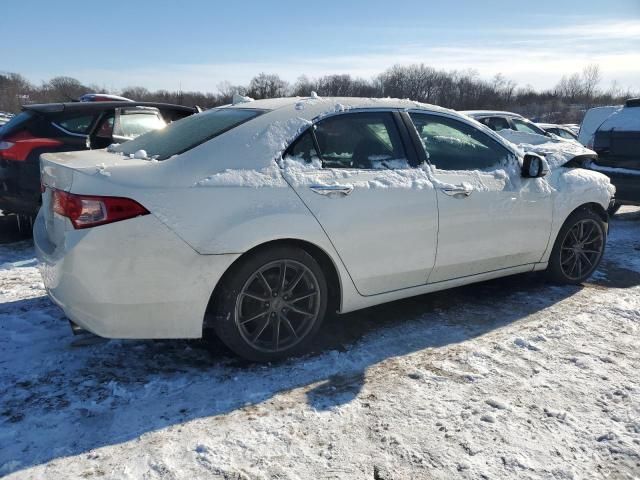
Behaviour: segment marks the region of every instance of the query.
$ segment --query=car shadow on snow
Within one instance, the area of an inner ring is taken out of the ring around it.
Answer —
[[[278,392],[299,389],[310,406],[318,410],[329,410],[354,400],[361,392],[368,368],[388,359],[461,342],[524,319],[574,294],[580,288],[548,286],[535,274],[527,274],[403,300],[328,319],[313,346],[313,353],[272,365],[249,364],[234,357],[222,346],[198,341],[106,341],[79,347],[71,336],[67,322],[58,310],[43,297],[1,304],[0,321],[5,331],[11,330],[9,338],[0,341],[0,388],[6,392],[0,401],[0,437],[5,445],[0,451],[0,475],[48,462],[56,458],[82,454],[106,446],[122,443],[159,429],[172,428],[193,420],[217,417],[233,411],[245,412],[249,422],[251,410],[273,401]]]

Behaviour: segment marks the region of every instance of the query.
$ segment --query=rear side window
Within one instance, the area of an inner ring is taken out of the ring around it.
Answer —
[[[510,125],[506,119],[502,117],[491,117],[480,120],[482,124],[483,123],[494,131],[498,131],[506,129],[511,129]]]
[[[307,130],[304,134],[300,136],[296,142],[289,148],[285,154],[285,158],[292,158],[299,161],[303,161],[310,164],[314,160],[319,159],[319,155],[315,146],[311,128]]]
[[[29,121],[35,115],[29,111],[24,111],[19,114],[15,116],[5,124],[4,124],[2,128],[2,132],[6,135],[14,132],[24,128]]]
[[[53,123],[60,127],[69,132],[77,134],[86,134],[93,121],[94,117],[93,115],[83,115],[79,116],[64,118]]]
[[[315,127],[315,135],[319,149],[319,154],[324,168],[388,169],[410,168],[398,129],[391,112],[363,112],[338,115],[319,122]],[[303,157],[307,159],[313,157],[315,150],[315,145],[310,143],[311,135],[309,138],[301,137],[300,141],[292,147],[291,152],[302,152]]]
[[[114,135],[132,139],[150,131],[160,129],[166,126],[166,123],[156,113],[130,113],[122,112],[119,118],[118,124],[114,131]]]
[[[141,149],[146,151],[148,156],[153,157],[159,160],[164,160],[174,155],[183,153],[263,113],[262,111],[242,108],[219,108],[206,111],[199,114],[190,116],[172,123],[165,128],[146,133],[115,148],[114,152],[121,152],[126,155],[132,154]]]
[[[452,119],[435,115],[416,113],[409,113],[422,140],[430,163],[440,170],[471,170],[495,168],[504,164],[509,156],[509,151],[481,131],[468,124]]]

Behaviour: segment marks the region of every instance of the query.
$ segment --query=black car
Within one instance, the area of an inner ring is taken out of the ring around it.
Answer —
[[[198,109],[184,106],[158,103],[122,101],[112,102],[103,101],[25,105],[22,111],[0,129],[0,208],[5,214],[16,213],[24,224],[37,213],[40,205],[40,191],[39,158],[42,153],[104,148],[113,143],[121,143],[154,129],[160,128],[173,121],[197,113]]]
[[[610,213],[614,213],[622,205],[640,205],[640,99],[632,99],[627,101],[623,107],[615,111],[599,125],[593,137],[593,149],[598,153],[598,159],[590,164],[589,168],[601,172],[610,177],[612,183],[616,188],[615,198],[616,202]]]

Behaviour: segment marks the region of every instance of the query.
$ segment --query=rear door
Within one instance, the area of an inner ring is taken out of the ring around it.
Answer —
[[[113,139],[113,134],[115,119],[115,109],[103,111],[90,134],[89,143],[91,149],[102,149],[107,147],[114,142]]]
[[[525,179],[520,176],[518,160],[510,151],[488,135],[471,125],[449,116],[434,113],[412,112],[410,116],[421,138],[431,166],[436,185],[439,214],[438,250],[435,266],[428,282],[438,282],[538,262],[546,249],[550,234],[551,222],[551,194],[540,179]]]
[[[414,147],[398,114],[390,111],[363,111],[338,114],[320,121],[304,133],[287,151],[284,162],[306,162],[306,168],[295,170],[295,175],[288,175],[285,165],[285,177],[322,226],[341,258],[361,295],[371,295],[425,284],[435,262],[438,217],[435,192],[424,169],[416,167]]]

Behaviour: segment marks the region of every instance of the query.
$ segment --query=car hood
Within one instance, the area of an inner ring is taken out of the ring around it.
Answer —
[[[541,135],[515,131],[511,130],[502,130],[497,133],[505,139],[515,145],[517,149],[524,153],[535,153],[545,157],[551,169],[556,168],[564,165],[573,160],[592,160],[597,159],[597,153],[583,146],[577,142],[556,138],[552,138]]]

